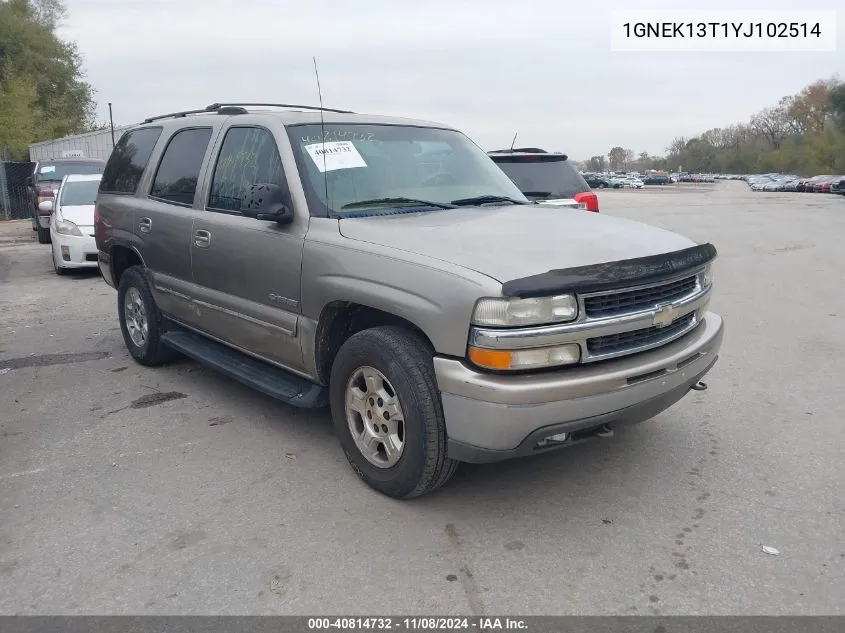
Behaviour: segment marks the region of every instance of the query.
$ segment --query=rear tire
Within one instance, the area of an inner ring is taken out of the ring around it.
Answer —
[[[439,390],[436,384],[432,360],[434,353],[430,345],[420,336],[402,327],[385,326],[365,330],[350,337],[340,349],[332,367],[330,381],[330,402],[333,421],[340,443],[353,470],[373,489],[393,498],[406,499],[429,493],[446,483],[455,473],[458,463],[447,456],[447,437]]]
[[[44,228],[38,225],[36,231],[37,229],[37,236],[39,244],[46,244],[51,243],[50,231],[49,228]]]
[[[118,313],[120,325],[126,347],[134,359],[142,365],[153,366],[164,364],[174,359],[179,354],[161,342],[161,336],[166,332],[166,320],[158,310],[149,288],[141,266],[129,267],[122,275],[118,287]]]

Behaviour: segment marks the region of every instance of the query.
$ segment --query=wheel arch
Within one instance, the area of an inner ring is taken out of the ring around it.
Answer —
[[[376,327],[390,325],[402,327],[420,336],[431,349],[433,354],[435,349],[431,339],[420,326],[408,319],[382,309],[360,303],[347,301],[332,301],[324,306],[320,314],[315,331],[314,352],[315,369],[319,380],[324,384],[328,384],[332,365],[340,348],[346,340],[358,332]]]
[[[121,276],[130,266],[139,265],[146,268],[145,262],[137,249],[133,246],[122,244],[113,244],[108,250],[110,263],[109,264],[109,269],[115,289],[119,286]]]

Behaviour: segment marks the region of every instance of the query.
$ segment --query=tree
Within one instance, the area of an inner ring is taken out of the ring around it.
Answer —
[[[789,117],[783,103],[775,107],[766,108],[753,116],[751,120],[751,125],[755,132],[769,142],[774,149],[778,148],[783,140],[788,135],[789,127]]]
[[[618,146],[612,148],[608,154],[610,168],[615,171],[623,170],[627,157],[627,152],[625,148]]]
[[[0,148],[6,147],[14,157],[26,158],[28,145],[35,142],[84,131],[93,123],[94,113],[93,89],[84,79],[81,58],[75,45],[59,39],[55,31],[66,12],[62,0],[0,0],[0,122]]]
[[[787,115],[787,126],[792,134],[803,134],[822,131],[826,122],[831,114],[830,92],[839,82],[835,79],[815,81],[806,87],[799,93],[793,96],[783,98],[779,104],[785,111]]]
[[[835,120],[841,129],[845,130],[845,83],[843,83],[831,88],[828,94],[829,105]]]
[[[589,171],[596,172],[600,173],[606,171],[607,167],[607,161],[604,155],[600,155],[591,157],[587,162],[587,168]]]

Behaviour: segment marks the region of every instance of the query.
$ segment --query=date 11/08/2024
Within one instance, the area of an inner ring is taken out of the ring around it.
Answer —
[[[324,617],[320,618],[308,618],[308,630],[329,630],[334,629],[357,630],[401,630],[406,631],[467,630],[484,631],[507,630],[528,630],[527,623],[522,619],[517,618],[483,617],[415,617],[394,618],[388,617]]]
[[[747,22],[627,22],[622,25],[627,38],[738,38],[821,38],[821,27],[819,23],[795,22]]]

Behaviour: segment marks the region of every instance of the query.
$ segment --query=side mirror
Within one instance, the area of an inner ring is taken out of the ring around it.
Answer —
[[[52,213],[53,209],[53,200],[44,200],[38,204],[38,210],[46,214]]]
[[[294,217],[293,211],[287,203],[287,198],[284,190],[277,185],[265,183],[251,185],[242,200],[240,210],[244,215],[264,221],[274,221],[281,224],[290,223]]]
[[[34,185],[34,180],[33,176],[28,176],[25,181],[25,185],[29,187],[33,187]]]

